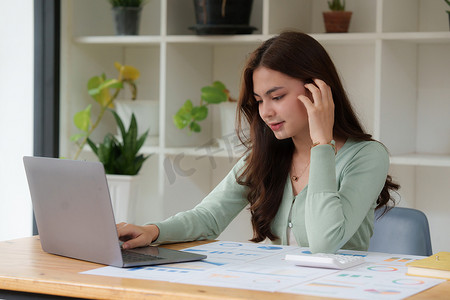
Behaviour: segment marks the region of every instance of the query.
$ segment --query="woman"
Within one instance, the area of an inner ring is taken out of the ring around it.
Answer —
[[[117,225],[124,249],[147,245],[153,242],[164,243],[216,238],[242,209],[249,204],[254,235],[251,241],[258,242],[268,239],[277,244],[309,246],[312,252],[334,253],[341,248],[359,250],[367,250],[372,233],[375,209],[386,209],[388,201],[392,201],[389,191],[399,189],[388,175],[389,159],[385,147],[365,133],[353,111],[331,59],[321,45],[308,35],[296,32],[285,32],[268,40],[252,53],[244,69],[239,104],[239,117],[244,117],[250,126],[249,137],[241,136],[241,140],[247,147],[247,152],[218,186],[194,209],[180,213],[162,222],[140,226],[122,223]],[[242,132],[242,124],[238,123],[238,131]]]

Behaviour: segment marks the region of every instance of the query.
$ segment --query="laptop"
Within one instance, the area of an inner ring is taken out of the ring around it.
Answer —
[[[24,157],[23,159],[42,249],[46,252],[72,258],[118,267],[130,267],[194,261],[204,259],[205,255],[168,249],[161,247],[151,246],[127,250],[123,250],[120,245],[104,168],[100,162],[92,162],[40,157]]]

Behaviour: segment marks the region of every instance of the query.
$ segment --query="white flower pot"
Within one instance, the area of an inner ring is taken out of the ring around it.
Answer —
[[[219,147],[224,149],[231,155],[230,160],[234,156],[238,156],[243,153],[245,149],[236,133],[236,127],[237,125],[236,120],[237,106],[237,102],[224,102],[219,104],[220,115],[221,129],[221,137],[218,138],[217,141]],[[248,134],[249,127],[246,121],[242,120],[241,126],[242,126],[241,130],[245,133]]]
[[[135,223],[136,209],[136,205],[139,193],[139,183],[141,179],[141,176],[119,175],[107,174],[107,179],[111,200],[116,223],[124,222],[131,223]]]
[[[235,102],[223,102],[219,104],[220,113],[221,129],[221,139],[233,137],[235,134],[236,119],[236,115],[237,103]]]
[[[155,100],[119,100],[115,102],[116,107],[116,111],[119,116],[122,120],[126,128],[128,128],[131,121],[131,116],[133,112],[135,115],[138,127],[138,136],[142,135],[147,130],[149,130],[147,138],[145,144],[149,145],[154,144],[159,134],[159,101]],[[119,136],[120,134],[119,130],[118,132]]]

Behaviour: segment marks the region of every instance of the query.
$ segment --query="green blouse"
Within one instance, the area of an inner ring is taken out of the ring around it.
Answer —
[[[330,145],[319,145],[311,149],[310,171],[308,184],[298,195],[294,196],[289,176],[287,177],[282,201],[271,226],[273,233],[279,237],[273,244],[288,244],[287,230],[289,221],[289,214],[292,208],[291,224],[293,233],[298,244],[304,247],[310,247],[312,252],[335,253],[339,248],[367,251],[370,238],[373,232],[374,212],[376,201],[384,185],[389,167],[389,154],[382,144],[372,141],[357,142],[348,139],[336,156]],[[179,213],[161,222],[153,223],[159,227],[160,233],[155,243],[166,243],[210,239],[215,239],[248,204],[245,196],[247,187],[240,185],[236,182],[236,176],[246,163],[242,157],[229,173],[204,200],[191,210]]]

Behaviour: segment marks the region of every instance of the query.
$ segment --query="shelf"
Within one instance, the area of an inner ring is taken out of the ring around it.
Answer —
[[[208,44],[251,44],[260,43],[270,37],[263,35],[255,35],[210,35],[206,36],[198,35],[181,35],[159,36],[82,36],[74,38],[74,42],[79,44],[108,45],[158,45],[163,42],[172,43]]]
[[[244,35],[172,35],[162,38],[169,43],[182,43],[205,44],[211,44],[215,45],[219,44],[249,44],[260,43],[270,37],[270,36],[255,34],[248,34]]]
[[[92,44],[96,45],[100,44],[111,45],[158,45],[162,42],[173,43],[213,44],[249,44],[260,43],[274,35],[270,35],[250,34],[251,35],[212,35],[208,36],[194,35],[147,36],[82,36],[74,38],[74,42],[80,44]],[[420,43],[450,43],[450,32],[400,32],[396,33],[344,33],[330,34],[331,33],[309,34],[314,38],[320,42],[325,43],[349,44],[356,43],[361,44],[372,43],[380,39],[390,41],[402,41]]]
[[[161,42],[161,36],[145,36],[141,35],[139,36],[82,36],[74,38],[74,42],[80,44],[90,44],[97,45],[101,44],[108,45],[125,45],[123,46],[132,45],[159,45]]]
[[[402,41],[418,43],[450,43],[450,32],[400,32],[396,33],[382,33],[382,39],[385,40]]]
[[[149,146],[143,145],[139,152],[145,154],[159,154],[161,151],[159,146]]]
[[[162,42],[173,43],[200,44],[210,44],[215,45],[228,44],[239,44],[243,45],[248,44],[258,44],[270,38],[275,35],[266,35],[252,34],[250,35],[196,35],[181,35],[159,36],[82,36],[74,38],[74,42],[79,44],[106,45],[158,45]],[[331,43],[347,44],[350,43],[374,43],[377,38],[379,38],[379,35],[374,33],[344,33],[340,34],[312,34],[310,35],[320,42]]]
[[[349,44],[373,44],[376,40],[380,38],[380,35],[376,33],[322,33],[318,34],[310,34],[312,37],[321,43],[340,44],[346,45]]]
[[[444,155],[422,154],[415,153],[411,154],[399,155],[392,156],[390,160],[392,165],[399,165],[418,166],[441,167],[450,167],[450,155]]]

